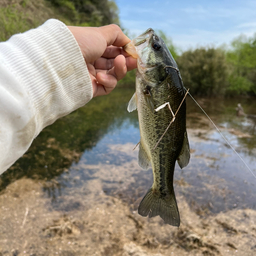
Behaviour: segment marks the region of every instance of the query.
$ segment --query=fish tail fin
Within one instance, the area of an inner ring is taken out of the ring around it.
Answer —
[[[149,218],[159,215],[165,222],[165,223],[169,224],[173,226],[178,226],[178,228],[180,224],[180,220],[179,213],[176,201],[174,192],[165,196],[163,196],[159,193],[154,193],[152,188],[151,188],[144,197],[141,202],[138,209],[138,213],[142,216],[147,217],[145,216],[149,216]]]

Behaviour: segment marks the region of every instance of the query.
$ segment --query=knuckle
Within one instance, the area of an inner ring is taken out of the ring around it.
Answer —
[[[114,24],[110,24],[109,27],[110,25],[113,30],[121,31],[120,27],[118,25]]]

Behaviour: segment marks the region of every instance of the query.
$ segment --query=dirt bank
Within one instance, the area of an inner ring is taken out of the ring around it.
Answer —
[[[75,194],[63,196],[62,210],[52,207],[51,198],[46,198],[42,188],[44,184],[26,179],[21,179],[8,186],[6,190],[0,195],[0,214],[1,218],[0,225],[0,255],[61,255],[65,256],[78,255],[111,255],[134,256],[191,255],[256,255],[256,212],[250,209],[242,210],[233,210],[213,216],[200,217],[190,209],[184,197],[178,196],[178,202],[181,215],[181,227],[177,228],[165,225],[161,219],[157,217],[150,220],[139,216],[136,211],[131,211],[131,207],[120,199],[104,194],[100,180],[89,181],[83,189],[84,197],[77,198]]]

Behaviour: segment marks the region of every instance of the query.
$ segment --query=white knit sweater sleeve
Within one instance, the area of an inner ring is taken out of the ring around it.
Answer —
[[[38,28],[30,30],[24,33],[12,36],[7,42],[0,43],[0,174],[10,167],[13,163],[25,153],[30,146],[33,140],[45,126],[52,124],[57,119],[66,115],[87,103],[92,97],[92,86],[89,74],[78,44],[69,29],[61,22],[57,20],[49,20]]]

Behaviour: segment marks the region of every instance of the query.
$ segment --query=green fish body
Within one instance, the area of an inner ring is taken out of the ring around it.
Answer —
[[[152,29],[148,29],[145,33],[135,39],[124,48],[129,53],[138,58],[138,69],[136,77],[136,91],[129,103],[128,108],[129,113],[137,108],[138,114],[141,138],[139,148],[139,164],[142,168],[147,169],[152,166],[154,181],[152,186],[141,202],[138,211],[140,215],[152,217],[159,215],[165,222],[176,227],[180,225],[180,218],[173,186],[173,179],[175,164],[176,160],[181,168],[185,167],[189,162],[190,156],[190,152],[186,128],[186,104],[184,99],[186,91],[183,85],[177,65],[168,49],[161,38],[158,37]],[[177,110],[174,121],[170,124]]]

